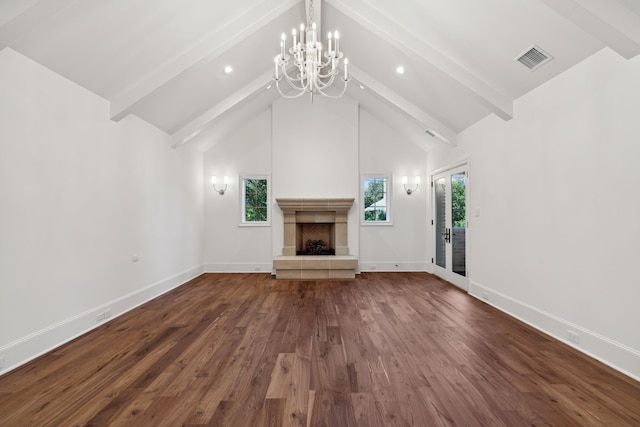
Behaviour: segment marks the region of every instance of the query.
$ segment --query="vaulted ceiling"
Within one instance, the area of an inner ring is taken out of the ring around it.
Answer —
[[[394,123],[401,135],[427,150],[439,144],[456,144],[457,134],[491,113],[506,121],[513,117],[513,101],[606,46],[628,59],[640,54],[640,0],[314,0],[313,11],[324,33],[337,28],[341,34],[341,50],[349,57],[351,80],[347,94],[380,119]],[[206,150],[251,118],[269,108],[279,95],[272,85],[273,59],[279,50],[280,35],[305,22],[310,0],[0,0],[0,49],[11,48],[110,101],[111,119],[117,121],[132,113],[170,134],[174,148],[188,144]],[[515,59],[534,46],[553,59],[532,71]],[[400,64],[406,70],[402,76],[395,71]],[[231,66],[234,72],[225,74],[224,66]]]

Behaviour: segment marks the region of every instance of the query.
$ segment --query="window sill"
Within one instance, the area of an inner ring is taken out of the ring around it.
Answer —
[[[393,226],[393,222],[391,221],[361,221],[361,226],[369,226],[378,227],[383,226],[381,227],[388,226]]]
[[[270,227],[272,223],[268,222],[242,222],[244,223],[239,223],[238,227]]]

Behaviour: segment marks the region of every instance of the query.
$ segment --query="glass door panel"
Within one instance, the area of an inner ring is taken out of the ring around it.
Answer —
[[[467,273],[467,196],[467,166],[465,165],[432,176],[433,217],[434,255],[434,273],[446,280],[466,290],[468,286]]]
[[[466,230],[467,226],[466,213],[466,172],[456,173],[451,175],[451,199],[452,235],[451,239],[452,253],[452,272],[466,277]]]
[[[436,246],[435,250],[436,254],[435,259],[435,263],[440,267],[445,269],[447,268],[446,259],[446,224],[447,220],[446,195],[446,178],[442,177],[434,181],[434,188],[435,224],[435,230]]]

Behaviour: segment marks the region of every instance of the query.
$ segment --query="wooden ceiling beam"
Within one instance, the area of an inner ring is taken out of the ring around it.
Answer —
[[[171,143],[172,148],[176,148],[188,142],[200,134],[209,124],[228,111],[261,91],[265,90],[270,81],[272,81],[273,73],[271,69],[262,74],[244,87],[220,102],[174,132],[171,136]]]
[[[348,64],[351,76],[368,88],[368,90],[373,92],[390,104],[401,110],[408,116],[419,122],[425,127],[424,131],[428,130],[437,135],[438,139],[450,145],[455,146],[457,142],[457,133],[448,126],[424,111],[389,88],[368,74],[352,64]]]
[[[360,0],[324,0],[329,4],[364,27],[385,40],[398,50],[417,60],[425,61],[455,81],[473,98],[490,111],[505,120],[513,119],[513,100],[485,82],[468,70],[449,58],[443,55],[424,41],[413,35],[381,13]]]
[[[178,57],[173,59],[160,68],[155,70],[144,79],[137,82],[112,99],[111,103],[110,114],[112,120],[118,121],[127,116],[139,101],[200,61],[205,60],[212,60],[218,57],[238,43],[284,13],[300,4],[299,0],[285,0],[276,8],[272,8],[272,2],[263,2],[255,7],[248,13],[212,33],[202,41]]]

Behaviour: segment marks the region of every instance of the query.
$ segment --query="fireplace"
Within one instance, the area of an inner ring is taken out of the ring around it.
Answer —
[[[284,234],[282,256],[274,258],[274,268],[277,278],[296,279],[354,278],[357,267],[357,258],[349,255],[347,227],[348,223],[348,213],[355,199],[276,199],[278,206],[282,209],[283,215]]]

